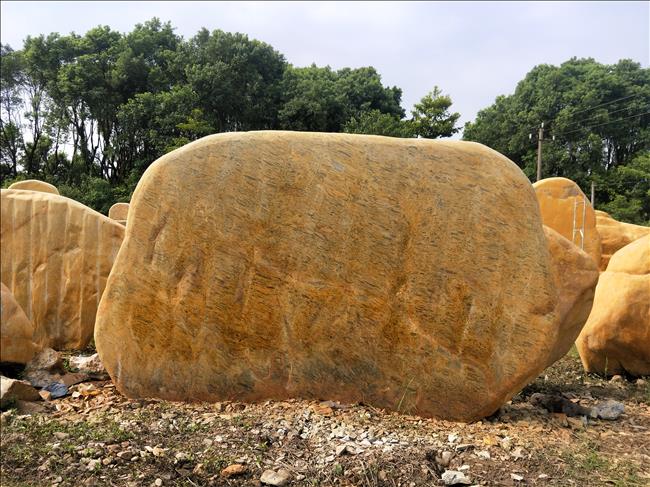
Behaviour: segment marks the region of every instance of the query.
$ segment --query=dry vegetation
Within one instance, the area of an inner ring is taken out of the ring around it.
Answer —
[[[359,404],[351,406],[295,400],[257,404],[228,403],[192,405],[162,401],[132,401],[119,395],[110,381],[76,385],[77,394],[47,403],[26,416],[24,403],[2,414],[2,486],[85,485],[143,486],[156,485],[259,485],[263,470],[285,468],[290,474],[289,485],[394,486],[444,485],[439,477],[446,470],[460,470],[476,485],[590,485],[638,486],[650,484],[650,389],[646,381],[607,381],[585,374],[574,351],[545,372],[493,417],[473,424],[462,424],[395,414]],[[615,421],[589,420],[550,413],[527,402],[533,392],[561,394],[588,407],[603,399],[615,399],[625,403],[626,413]],[[243,464],[240,474],[227,478],[220,472],[231,464]]]

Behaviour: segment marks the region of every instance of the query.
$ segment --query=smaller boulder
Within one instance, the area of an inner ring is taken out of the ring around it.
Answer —
[[[602,211],[596,210],[596,227],[601,239],[602,253],[599,267],[601,271],[605,271],[612,255],[630,243],[640,238],[650,234],[650,227],[648,227],[621,222],[614,219],[607,213]]]
[[[25,180],[11,184],[8,189],[36,191],[58,195],[60,194],[57,188],[51,184],[43,181],[37,180]]]
[[[42,399],[37,390],[25,381],[0,376],[0,407],[4,408],[17,401],[37,401]]]
[[[596,290],[592,312],[576,343],[583,365],[587,371],[606,375],[625,374],[640,376],[650,374],[650,234],[629,244],[613,255],[605,271],[601,274]]]
[[[74,356],[69,359],[69,365],[72,370],[96,376],[102,375],[100,376],[108,375],[97,353],[90,356]]]
[[[109,210],[109,215],[108,213],[109,218],[122,222],[127,220],[127,217],[129,209],[129,203],[114,203]]]
[[[60,353],[50,348],[45,348],[34,356],[30,362],[26,366],[25,371],[46,371],[50,372],[63,371],[63,360]]]
[[[544,230],[551,259],[551,268],[558,296],[557,312],[560,317],[560,325],[555,343],[546,364],[551,365],[564,356],[571,348],[579,335],[589,316],[592,308],[595,290],[599,275],[597,265],[589,255],[551,228],[544,226]]]

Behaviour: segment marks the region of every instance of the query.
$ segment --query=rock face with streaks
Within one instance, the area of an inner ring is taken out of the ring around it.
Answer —
[[[596,219],[594,210],[589,201],[576,183],[566,178],[555,177],[541,180],[533,184],[539,203],[543,223],[581,248],[594,259],[597,264],[601,261],[601,248],[600,237],[596,229]],[[584,240],[576,231],[574,234],[574,229],[584,229]]]
[[[0,297],[0,362],[9,362],[27,364],[39,349],[33,341],[33,335],[34,331],[33,326],[18,303],[15,300],[10,290],[2,283],[0,283],[1,292]]]
[[[601,274],[597,288],[592,312],[576,343],[580,355],[586,371],[609,375],[627,373],[631,375],[650,375],[650,234],[627,245],[613,255],[605,271]]]
[[[602,248],[602,252],[599,270],[605,271],[612,255],[630,243],[642,237],[650,234],[650,227],[646,227],[617,221],[611,217],[608,213],[596,210],[596,220],[597,230],[600,236]]]
[[[302,397],[363,403],[428,416],[470,421],[490,414],[544,369],[563,325],[549,252],[534,191],[519,167],[498,153],[477,143],[337,134],[278,132],[239,132],[206,137],[167,154],[152,165],[141,179],[132,198],[126,237],[101,300],[95,332],[97,351],[120,391],[131,397],[158,397],[176,400],[257,400]]]
[[[57,188],[51,184],[43,181],[37,180],[22,180],[14,183],[10,185],[8,189],[36,191],[59,195],[59,192]]]
[[[109,210],[109,215],[108,213],[109,218],[122,222],[126,222],[129,209],[129,203],[114,203]]]
[[[34,342],[40,347],[49,347],[57,349],[84,348],[92,338],[97,306],[124,235],[124,226],[73,200],[61,196],[34,191],[2,190],[0,236],[2,248],[1,265],[2,282],[8,287],[34,327]]]
[[[593,259],[587,254],[551,228],[544,226],[550,254],[553,275],[558,297],[557,311],[559,315],[561,325],[558,332],[557,341],[547,362],[549,366],[561,358],[571,349],[587,320],[592,308],[595,289],[599,276],[598,269]]]

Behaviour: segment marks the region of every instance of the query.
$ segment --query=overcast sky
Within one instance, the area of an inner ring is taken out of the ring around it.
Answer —
[[[497,95],[513,93],[516,84],[534,66],[541,63],[559,64],[573,56],[594,58],[601,63],[614,63],[622,58],[630,58],[648,67],[650,60],[650,2],[249,2],[1,2],[1,41],[19,50],[26,36],[53,32],[82,34],[101,23],[124,33],[154,16],[171,23],[184,38],[192,37],[201,27],[241,32],[270,44],[296,66],[329,65],[333,68],[374,66],[382,76],[383,83],[403,88],[403,107],[407,110],[436,85],[453,98],[453,109],[461,113],[463,122],[474,119],[476,112],[492,103]]]

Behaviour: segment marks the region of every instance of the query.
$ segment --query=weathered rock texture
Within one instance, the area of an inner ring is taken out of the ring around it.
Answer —
[[[228,133],[207,137],[164,156],[145,172],[132,198],[126,237],[99,306],[95,338],[99,355],[120,391],[131,397],[159,397],[176,400],[256,400],[293,397],[324,398],[348,402],[359,401],[396,410],[460,420],[472,420],[492,413],[545,367],[561,326],[551,262],[534,192],[523,173],[507,158],[479,144],[453,141],[412,140],[369,136],[278,132]]]
[[[57,188],[51,184],[43,181],[37,180],[25,180],[17,182],[10,185],[8,189],[37,191],[52,194],[59,195],[59,192]]]
[[[25,364],[30,361],[38,350],[37,346],[33,341],[33,335],[34,331],[32,323],[29,320],[9,289],[2,283],[0,283],[1,292],[0,299],[0,362],[12,362]]]
[[[109,210],[109,218],[120,221],[126,221],[129,209],[129,203],[114,203]]]
[[[598,268],[592,258],[587,254],[551,228],[544,226],[551,258],[553,275],[558,297],[557,310],[559,314],[561,325],[557,337],[557,341],[547,362],[549,366],[564,356],[571,348],[586,322],[592,309],[596,284],[599,277]]]
[[[16,401],[40,401],[41,397],[36,389],[32,385],[25,381],[13,379],[2,376],[0,376],[0,407],[4,408],[5,407]]]
[[[597,288],[592,312],[576,343],[585,370],[609,375],[625,373],[633,375],[650,375],[650,235],[636,240],[614,254],[609,263],[606,271],[601,274]]]
[[[594,210],[589,201],[576,183],[568,179],[556,177],[541,180],[533,184],[539,202],[543,223],[580,247],[593,258],[596,263],[600,263],[601,251],[600,237],[596,229],[596,219]],[[574,234],[574,210],[576,228],[584,228],[584,243],[578,234]],[[583,200],[585,204],[584,219],[583,223]]]
[[[2,279],[34,326],[34,340],[39,346],[60,349],[85,347],[92,337],[97,307],[124,234],[124,226],[68,198],[40,192],[16,190],[2,190],[0,236],[2,249],[1,266]]]
[[[611,217],[608,213],[596,210],[596,220],[597,230],[600,236],[602,248],[602,252],[600,264],[600,271],[606,270],[609,260],[613,254],[630,243],[642,237],[650,234],[650,227],[646,227],[617,221]]]

